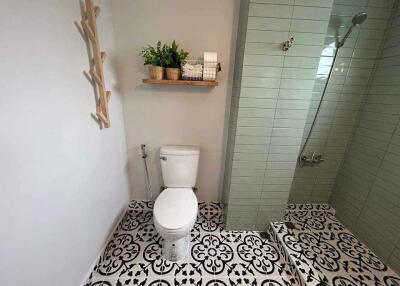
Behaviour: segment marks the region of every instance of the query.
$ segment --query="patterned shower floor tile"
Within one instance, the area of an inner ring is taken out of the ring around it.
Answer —
[[[288,204],[286,208],[286,212],[301,211],[320,211],[329,212],[335,214],[335,209],[334,209],[328,204]]]
[[[385,285],[389,286],[400,285],[400,277],[390,269],[364,244],[360,241],[336,219],[332,211],[323,211],[313,208],[307,210],[298,208],[289,207],[286,212],[285,221],[292,222],[296,229],[290,229],[283,223],[271,223],[273,237],[278,243],[283,257],[290,266],[298,281],[302,285],[371,286],[381,286]]]
[[[295,284],[295,280],[278,249],[277,244],[269,240],[262,239],[258,232],[244,231],[224,231],[222,222],[223,206],[218,203],[199,203],[199,210],[195,225],[191,232],[190,253],[183,261],[173,263],[162,258],[162,239],[158,234],[154,226],[152,214],[152,202],[132,201],[107,245],[89,279],[85,286],[103,285],[108,286],[139,285],[143,286],[147,285],[170,286],[186,285],[233,286],[237,285],[290,286]]]

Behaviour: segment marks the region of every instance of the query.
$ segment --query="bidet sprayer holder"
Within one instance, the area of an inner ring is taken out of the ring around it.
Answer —
[[[142,157],[143,159],[147,158],[148,154],[147,156],[146,149],[145,151],[146,145],[145,144],[141,144],[141,149]]]

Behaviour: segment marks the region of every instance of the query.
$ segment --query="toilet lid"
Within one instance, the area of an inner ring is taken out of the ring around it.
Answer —
[[[198,205],[197,204],[197,199],[192,189],[188,188],[168,188],[161,192],[161,194],[157,198],[154,205],[154,218],[159,224],[161,226],[166,229],[179,229],[184,227],[194,220],[194,218],[197,214]]]

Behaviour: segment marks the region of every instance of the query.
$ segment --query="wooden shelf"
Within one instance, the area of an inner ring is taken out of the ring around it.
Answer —
[[[147,79],[143,79],[143,83],[150,84],[155,84],[174,85],[181,85],[200,86],[218,86],[218,81],[201,80],[197,81],[187,80],[163,80]]]

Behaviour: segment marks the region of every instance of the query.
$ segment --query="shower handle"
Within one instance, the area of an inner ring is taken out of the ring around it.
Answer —
[[[316,164],[318,164],[326,160],[322,158],[322,154],[319,154],[315,152],[313,152],[311,156],[312,157],[306,156],[308,155],[302,154],[299,158],[300,167],[301,166],[308,165],[312,166]]]
[[[314,152],[311,159],[313,163],[319,163],[324,161],[326,160],[322,158],[322,154],[317,154]]]

